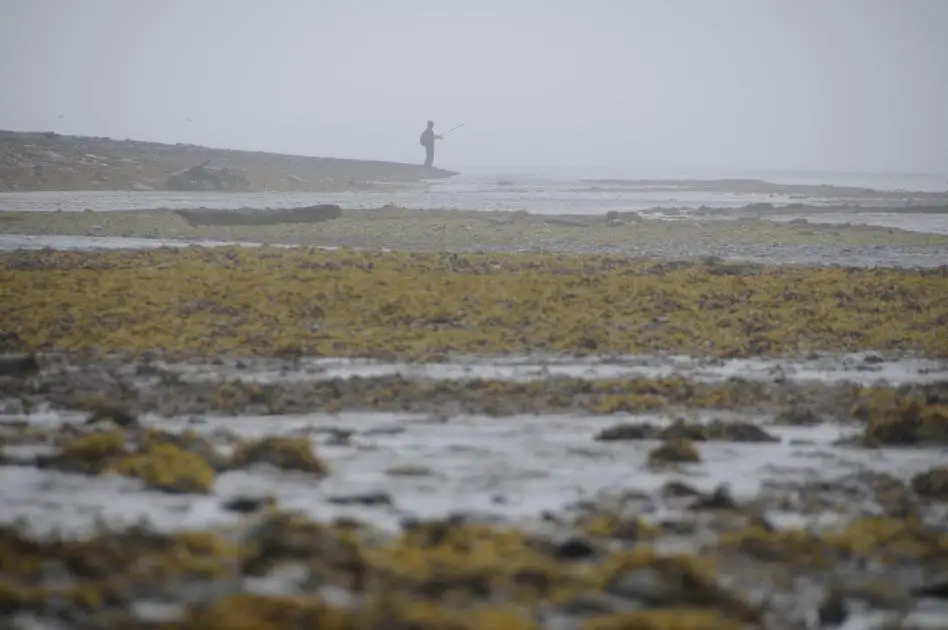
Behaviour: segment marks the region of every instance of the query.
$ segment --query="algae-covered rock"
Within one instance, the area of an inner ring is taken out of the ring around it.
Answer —
[[[706,423],[690,423],[679,420],[668,427],[661,432],[661,438],[666,440],[681,439],[681,438],[694,441],[718,441],[755,443],[766,442],[779,442],[780,440],[755,424],[739,421],[722,421],[716,419]]]
[[[141,479],[148,488],[174,493],[208,493],[213,486],[216,476],[214,469],[199,455],[184,451],[173,444],[156,444],[148,447],[141,452],[122,458],[110,465],[109,470],[125,476]]]
[[[780,410],[774,419],[774,423],[779,425],[802,426],[808,426],[820,424],[822,421],[819,414],[810,407],[802,405],[790,405]]]
[[[86,433],[69,439],[58,454],[36,458],[38,466],[66,471],[95,475],[109,472],[140,479],[150,488],[168,492],[197,493],[208,492],[213,485],[216,476],[214,467],[201,454],[184,450],[171,441],[161,441],[159,432],[150,432],[136,445],[136,436],[117,430],[112,431]]]
[[[257,440],[241,443],[234,452],[231,461],[231,466],[237,468],[249,466],[256,464],[268,464],[284,470],[299,471],[321,476],[329,473],[328,465],[315,454],[309,441],[305,438],[271,436]]]
[[[916,493],[923,497],[941,500],[948,501],[948,466],[933,467],[927,471],[918,474],[913,477],[911,484]]]
[[[120,431],[111,431],[107,432],[96,432],[78,436],[68,441],[58,455],[42,460],[41,464],[67,471],[91,474],[98,474],[106,470],[113,459],[128,455],[127,440],[125,434]]]
[[[245,550],[241,562],[242,569],[250,575],[262,575],[280,563],[286,561],[314,561],[313,570],[330,574],[350,584],[363,584],[368,568],[362,547],[349,529],[339,526],[316,523],[298,514],[279,511],[265,512],[262,517],[244,532],[241,543]]]
[[[693,463],[701,461],[700,455],[698,451],[690,440],[682,438],[677,438],[666,441],[651,451],[648,458],[649,464],[653,466],[660,466],[665,464],[686,463]]]
[[[172,445],[185,452],[197,455],[216,471],[220,472],[227,469],[229,461],[207,438],[190,429],[179,433],[173,433],[153,429],[149,429],[144,435],[141,440],[143,448],[147,449],[157,445]]]
[[[948,444],[948,404],[927,402],[923,393],[911,392],[904,394],[883,390],[855,410],[855,414],[866,416],[865,441],[870,446],[885,445]]]
[[[660,439],[666,440],[685,439],[693,441],[763,442],[776,442],[780,440],[758,426],[748,422],[714,420],[704,423],[694,423],[679,419],[667,427],[661,428],[646,422],[642,423],[623,423],[602,430],[594,438],[599,441],[610,441]]]
[[[887,564],[916,563],[921,560],[935,560],[948,556],[948,537],[942,532],[913,518],[902,519],[879,517],[867,517],[851,520],[839,529],[821,532],[792,529],[768,531],[758,527],[751,527],[744,531],[727,533],[721,536],[720,543],[723,548],[734,548],[759,560],[822,568],[831,567],[842,559],[857,557]]]
[[[617,554],[607,560],[601,573],[604,579],[603,587],[609,593],[639,602],[647,607],[660,608],[702,608],[715,609],[733,618],[745,621],[759,620],[760,612],[742,598],[720,587],[717,583],[713,564],[710,560],[694,556],[680,555],[662,555],[649,548]]]

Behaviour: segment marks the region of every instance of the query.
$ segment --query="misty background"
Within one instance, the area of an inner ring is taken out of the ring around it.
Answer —
[[[0,127],[326,156],[420,162],[424,155],[417,138],[430,117],[441,132],[460,122],[468,123],[439,145],[436,165],[454,169],[475,166],[636,169],[733,169],[948,173],[948,3],[943,0],[593,0],[480,0],[462,3],[431,0],[271,0],[0,0]]]

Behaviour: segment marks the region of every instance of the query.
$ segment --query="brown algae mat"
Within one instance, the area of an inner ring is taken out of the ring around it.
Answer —
[[[138,352],[158,350],[172,356],[212,356],[222,353],[274,356],[396,356],[418,360],[448,354],[547,352],[587,354],[678,353],[700,356],[735,357],[796,354],[818,351],[885,350],[948,358],[948,277],[943,269],[928,271],[760,266],[722,262],[676,263],[615,257],[517,254],[442,254],[266,248],[190,249],[95,253],[17,252],[0,257],[0,322],[33,348]]]

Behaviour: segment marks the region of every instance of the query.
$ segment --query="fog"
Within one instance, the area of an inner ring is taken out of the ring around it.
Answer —
[[[462,3],[430,0],[82,0],[0,0],[0,128],[38,130],[330,156],[421,162],[424,153],[417,140],[429,117],[440,131],[464,121],[468,123],[439,145],[437,163],[446,167],[485,166],[688,169],[789,169],[891,172],[948,172],[948,3],[943,0],[585,0],[480,0]]]

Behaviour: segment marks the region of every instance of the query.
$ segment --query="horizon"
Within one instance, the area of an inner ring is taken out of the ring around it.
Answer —
[[[869,171],[817,169],[777,169],[713,167],[672,168],[650,167],[592,167],[583,165],[567,166],[461,164],[457,165],[439,165],[434,168],[455,172],[458,176],[473,175],[542,175],[588,173],[577,177],[595,178],[624,177],[631,179],[689,179],[688,173],[694,179],[711,181],[728,178],[726,173],[732,173],[735,179],[762,179],[767,175],[797,176],[822,175],[849,177],[914,178],[946,179],[944,184],[948,187],[948,172]],[[227,146],[214,146],[175,141],[168,141],[145,138],[120,138],[92,133],[59,132],[54,129],[17,129],[0,127],[0,133],[44,134],[53,133],[58,136],[85,139],[104,139],[112,141],[162,144],[167,146],[184,145],[219,151],[258,152],[304,158],[348,160],[362,162],[388,162],[411,165],[417,162],[401,162],[370,157],[346,157],[301,153],[288,153],[263,149]],[[697,177],[699,173],[716,173],[714,177]]]

